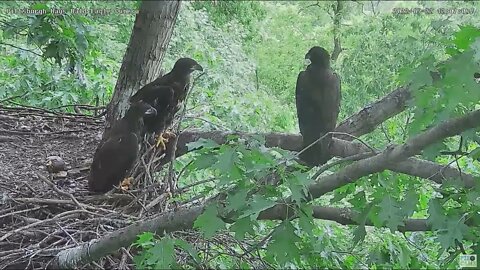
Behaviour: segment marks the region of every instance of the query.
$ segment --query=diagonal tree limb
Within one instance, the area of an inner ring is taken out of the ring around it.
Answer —
[[[188,208],[181,208],[174,212],[169,212],[160,214],[148,220],[141,221],[109,234],[76,247],[59,252],[52,261],[53,268],[69,269],[85,263],[97,260],[123,247],[127,247],[136,239],[138,234],[148,231],[162,235],[166,232],[171,232],[185,230],[193,228],[194,221],[203,211],[206,206],[202,205]],[[358,223],[354,220],[357,214],[353,209],[313,206],[313,217],[317,219],[329,220],[337,222],[344,225],[354,225]],[[431,230],[426,221],[422,219],[409,219],[405,221],[405,225],[399,228],[400,231],[427,231]],[[277,220],[284,220],[288,218],[285,212],[273,212],[278,209],[273,208],[258,219]],[[372,226],[372,222],[367,221],[365,225]]]
[[[374,130],[376,126],[388,119],[405,110],[407,101],[412,97],[407,87],[401,87],[379,100],[367,106],[357,113],[346,119],[339,124],[334,132],[341,132],[350,134],[357,137],[368,133]],[[180,136],[176,156],[178,157],[188,152],[186,143],[195,141],[201,138],[208,138],[220,143],[226,142],[226,134],[233,134],[218,131],[204,132],[184,131]],[[269,133],[266,137],[266,143],[267,147],[279,147],[286,150],[296,151],[300,149],[301,141],[300,135],[294,135],[283,133]],[[334,137],[349,141],[353,139],[350,137],[336,134]],[[236,133],[240,135],[243,133]]]
[[[460,171],[454,167],[443,165],[420,159],[411,157],[403,161],[387,165],[388,169],[396,172],[418,177],[431,180],[439,184],[443,183],[445,180],[461,178],[467,188],[473,187],[476,179],[471,175]],[[228,135],[234,134],[243,138],[247,138],[256,134],[242,133],[236,133],[216,131],[206,132],[184,131],[179,137],[177,152],[177,157],[188,152],[186,144],[196,141],[201,138],[210,139],[220,144],[224,144]],[[286,150],[297,151],[302,147],[300,135],[280,133],[261,134],[265,137],[267,147],[278,147]],[[342,157],[346,157],[371,151],[367,147],[360,143],[351,142],[334,138],[330,149],[335,156]]]
[[[434,127],[411,138],[404,144],[389,147],[380,153],[372,157],[361,160],[345,167],[341,170],[335,173],[323,177],[318,181],[310,185],[308,190],[310,194],[309,200],[312,200],[363,177],[373,173],[380,172],[386,169],[389,165],[397,163],[421,152],[426,147],[434,143],[451,136],[459,134],[466,130],[480,126],[480,109],[461,117],[448,120]],[[288,213],[288,208],[287,204],[277,204],[272,211],[278,211]],[[272,209],[268,209],[263,212],[267,213]],[[260,216],[261,218],[266,213],[261,213]],[[287,198],[287,202],[292,201]]]
[[[472,188],[475,182],[475,178],[473,175],[462,172],[456,168],[448,165],[443,165],[433,162],[411,157],[403,161],[388,165],[387,168],[392,171],[422,178],[431,180],[438,184],[442,184],[445,180],[461,179],[463,182],[466,188]],[[340,157],[347,157],[358,154],[370,152],[370,150],[362,144],[354,142],[349,142],[335,138],[331,149],[334,154]]]
[[[410,100],[411,96],[410,90],[406,87],[400,87],[383,98],[365,107],[357,113],[351,116],[340,123],[335,130],[337,132],[341,132],[348,133],[357,137],[371,132],[379,125],[388,119],[398,114],[406,109],[407,103]],[[340,135],[333,135],[337,138],[347,140],[352,140],[352,138]]]

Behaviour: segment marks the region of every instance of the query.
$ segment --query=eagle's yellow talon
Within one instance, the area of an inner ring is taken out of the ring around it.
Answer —
[[[156,141],[156,147],[159,148],[164,151],[165,149],[166,151],[166,144],[168,141],[168,137],[163,137],[165,133],[161,133],[163,134],[159,134]]]
[[[124,178],[122,182],[120,184],[120,188],[125,191],[129,189],[132,183],[131,183],[133,179],[133,177],[126,177],[128,178]]]

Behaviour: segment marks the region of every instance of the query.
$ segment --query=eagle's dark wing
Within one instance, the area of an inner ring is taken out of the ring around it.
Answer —
[[[126,134],[109,138],[96,150],[91,167],[90,174],[88,182],[89,190],[96,192],[106,192],[114,186],[119,184],[133,164],[137,156],[138,150],[138,141],[137,136],[133,133],[128,133]]]
[[[320,70],[310,69],[306,71],[301,71],[297,79],[296,92],[296,103],[299,128],[303,138],[303,148],[308,146],[327,133],[334,130],[338,116],[341,96],[340,95],[340,84],[339,77],[329,69]],[[328,135],[319,144],[318,142],[303,152],[300,156],[301,159],[311,166],[322,164],[330,159],[328,148],[332,136]]]
[[[155,97],[153,106],[157,111],[157,115],[146,116],[143,118],[145,129],[150,133],[159,133],[164,131],[167,127],[167,120],[169,116],[173,106],[175,106],[175,93],[174,89],[169,86],[165,86],[160,89]]]
[[[146,85],[139,90],[130,98],[130,102],[136,102],[142,100],[150,105],[154,106],[155,100],[159,98],[165,99],[165,96],[170,94],[171,88],[168,84],[168,74],[164,76],[159,78],[158,78],[152,82]]]
[[[305,72],[301,71],[297,77],[296,88],[296,105],[299,127],[301,134],[304,134],[314,119],[310,119],[314,113],[314,108],[308,93],[307,84],[307,78],[305,78]]]
[[[175,99],[172,103],[172,108],[174,108],[170,111],[168,116],[166,120],[166,125],[167,127],[171,126],[177,113],[185,106],[185,101],[188,94],[188,90],[190,89],[190,83],[187,81],[176,82],[175,86],[177,90],[177,95]]]
[[[340,111],[341,93],[341,83],[340,78],[338,74],[330,70],[325,72],[325,78],[323,82],[322,100],[317,103],[322,104],[321,109],[321,119],[324,124],[323,127],[324,133],[333,131],[336,127],[338,116]]]

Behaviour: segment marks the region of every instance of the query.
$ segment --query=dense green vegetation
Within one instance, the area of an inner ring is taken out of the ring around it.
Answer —
[[[183,171],[180,186],[211,178],[218,180],[196,187],[175,200],[182,201],[199,194],[211,194],[231,187],[225,208],[236,211],[236,221],[231,225],[218,218],[216,212],[225,210],[220,206],[210,206],[194,225],[207,239],[216,237],[218,231],[225,229],[239,242],[258,243],[265,239],[265,248],[260,248],[254,259],[229,255],[232,251],[217,243],[207,251],[198,251],[190,244],[173,236],[157,239],[151,234],[142,234],[136,244],[144,251],[134,260],[140,268],[164,268],[175,265],[175,247],[190,254],[191,266],[205,259],[208,252],[217,254],[207,262],[212,268],[255,267],[260,258],[273,267],[308,268],[458,268],[459,241],[468,253],[480,253],[478,228],[466,226],[467,221],[478,221],[480,189],[466,190],[457,183],[447,183],[439,187],[423,179],[388,171],[364,177],[316,200],[315,205],[350,207],[359,212],[359,226],[345,226],[332,222],[312,219],[312,204],[304,202],[306,186],[313,181],[311,174],[295,163],[293,153],[279,149],[266,149],[260,137],[245,142],[232,137],[230,143],[220,146],[211,141],[204,140],[188,145],[192,149],[202,148],[177,160],[176,168]],[[206,74],[199,81],[190,97],[184,128],[256,132],[279,132],[298,133],[294,93],[298,72],[303,69],[303,58],[309,48],[317,44],[333,51],[333,11],[335,2],[225,2],[183,3],[163,66],[168,71],[178,57],[191,56],[206,68]],[[342,77],[342,100],[340,121],[399,87],[410,83],[414,98],[408,109],[383,123],[380,128],[362,137],[369,145],[383,149],[388,143],[403,143],[408,138],[442,121],[478,109],[480,90],[471,75],[480,68],[480,26],[478,19],[479,2],[381,2],[351,2],[345,2],[339,31],[343,50],[332,66]],[[70,104],[106,105],[110,99],[133,25],[135,14],[97,16],[63,15],[24,15],[3,13],[1,17],[0,100],[17,96],[12,103],[52,108]],[[139,4],[135,2],[42,2],[38,4],[1,2],[0,8],[100,8],[136,10]],[[298,220],[278,222],[255,220],[259,213],[279,200],[291,196],[301,213]],[[463,171],[479,176],[479,139],[474,131],[463,134],[462,151],[467,152],[456,163]],[[423,157],[446,165],[456,161],[454,157],[439,152],[458,150],[459,138],[451,138],[424,151]],[[398,232],[397,228],[405,218],[427,218],[435,232]],[[279,173],[283,181],[279,187],[268,186],[262,190],[254,180],[274,172]],[[433,7],[433,14],[394,14],[393,7]],[[438,14],[438,8],[474,8],[478,14]],[[239,254],[248,253],[232,241],[230,248]],[[442,80],[433,81],[429,71],[440,71]],[[375,227],[364,226],[367,216]],[[326,174],[337,171],[342,165],[330,168]]]

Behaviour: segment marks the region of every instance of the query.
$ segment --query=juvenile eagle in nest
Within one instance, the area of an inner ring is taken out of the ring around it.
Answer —
[[[299,128],[303,138],[303,148],[307,147],[321,137],[335,129],[340,108],[341,92],[341,86],[340,77],[330,67],[330,57],[328,52],[322,47],[315,46],[309,50],[305,57],[306,61],[308,65],[305,71],[301,71],[298,76],[296,86],[296,104]],[[329,135],[323,139],[310,147],[300,154],[300,159],[310,166],[320,165],[326,163],[331,157],[329,150],[329,146],[333,136]]]
[[[175,115],[181,107],[186,98],[191,78],[191,73],[196,70],[203,71],[203,67],[194,60],[190,58],[179,58],[176,62],[172,70],[168,73],[160,77],[138,90],[130,99],[131,102],[136,102],[141,100],[153,106],[157,111],[157,115],[148,115],[144,116],[144,124],[146,132],[158,134],[156,146],[165,150],[165,144],[173,134],[165,131],[172,123]]]
[[[139,149],[139,142],[142,117],[156,114],[156,110],[148,104],[143,102],[136,102],[131,105],[124,117],[114,123],[111,129],[105,134],[103,142],[96,149],[90,171],[88,182],[89,191],[105,193],[120,183],[124,178],[133,165],[137,157]]]

